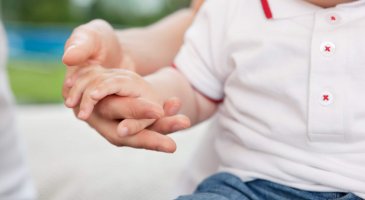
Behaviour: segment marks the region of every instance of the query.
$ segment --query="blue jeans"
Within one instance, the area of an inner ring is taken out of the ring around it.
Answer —
[[[351,193],[333,192],[313,192],[296,189],[264,180],[255,180],[247,182],[243,182],[237,177],[228,173],[218,173],[208,178],[201,183],[193,195],[181,196],[176,199],[179,200],[360,200],[362,199]]]

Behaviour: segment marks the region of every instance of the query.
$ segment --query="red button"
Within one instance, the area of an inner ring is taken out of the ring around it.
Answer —
[[[338,15],[334,13],[329,13],[331,14],[328,14],[326,18],[329,23],[332,24],[336,24],[340,23],[341,19],[342,18]]]
[[[326,56],[330,56],[334,54],[336,49],[336,46],[331,42],[323,42],[320,47],[320,50],[322,54]]]
[[[333,103],[333,96],[330,92],[326,91],[324,92],[322,92],[320,98],[320,104],[324,106],[327,106]]]

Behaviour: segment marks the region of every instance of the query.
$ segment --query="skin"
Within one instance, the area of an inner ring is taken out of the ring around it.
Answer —
[[[309,2],[320,7],[327,8],[336,6],[337,4],[344,3],[352,2],[355,0],[306,0]]]
[[[143,75],[151,73],[173,62],[173,59],[182,43],[185,30],[189,27],[197,11],[204,0],[194,0],[191,8],[182,10],[172,15],[157,23],[147,27],[120,31],[114,31],[112,27],[106,22],[101,20],[95,20],[80,26],[75,29],[66,43],[63,59],[64,64],[68,66],[63,89],[63,95],[66,101],[69,99],[70,90],[77,79],[74,73],[86,66],[93,65],[101,65],[107,68],[120,68],[132,70]],[[180,108],[181,103],[179,99],[173,97],[159,105],[141,98],[119,97],[115,95],[111,95],[98,102],[90,115],[85,121],[111,143],[117,146],[128,146],[136,148],[141,148],[171,153],[176,150],[176,144],[169,138],[164,135],[186,128],[190,126],[190,121],[186,116],[180,115],[176,115]],[[129,128],[130,137],[120,137],[118,132],[120,124]],[[147,118],[157,118],[152,125],[147,121],[137,119],[145,119]],[[79,105],[72,105],[75,114],[79,115]],[[157,44],[160,47],[158,52],[155,47]]]

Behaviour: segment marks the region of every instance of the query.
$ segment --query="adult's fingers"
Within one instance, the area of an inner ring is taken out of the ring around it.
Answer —
[[[163,116],[171,116],[177,114],[181,107],[181,103],[179,99],[174,97],[169,99],[165,101],[163,110],[159,104],[149,101],[143,98],[138,98],[122,97],[115,95],[111,95],[113,96],[108,96],[101,100],[96,106],[95,110],[103,117],[109,119],[157,119]]]
[[[164,107],[165,117],[158,119],[154,124],[147,128],[151,130],[158,132],[162,134],[168,134],[182,130],[190,127],[191,125],[190,119],[184,115],[177,115],[181,107],[181,102],[177,97],[174,97],[167,99],[164,104]]]
[[[158,151],[168,153],[172,153],[176,151],[176,143],[169,137],[153,131],[145,129],[135,135],[127,137],[123,142],[124,146],[128,146],[132,147],[145,149]]]
[[[128,135],[133,135],[141,131],[152,124],[154,121],[155,123],[155,119],[126,119],[122,121],[121,121],[118,126],[118,134],[122,137],[124,137]]]
[[[157,119],[164,116],[164,111],[162,107],[158,104],[147,100],[142,98],[121,97],[116,95],[112,95],[106,97],[99,102],[96,106],[94,110],[104,118],[109,119]]]
[[[169,153],[173,153],[176,149],[176,143],[170,138],[153,131],[149,130],[143,130],[135,135],[124,137],[120,137],[117,133],[117,127],[119,122],[115,120],[108,120],[100,117],[94,114],[87,121],[90,126],[94,127],[97,132],[98,132],[106,139],[112,144],[119,147],[125,146],[144,149],[159,151]]]
[[[190,126],[190,121],[184,116],[176,116],[172,117],[163,117],[161,121],[159,118],[159,123],[153,126],[154,131],[165,134],[175,132],[179,130],[184,129]],[[118,126],[118,133],[121,136],[132,135],[137,133],[148,127],[156,121],[155,119],[124,119]],[[175,97],[169,99],[165,102],[164,107],[165,116],[171,116],[177,114],[181,106],[181,103],[179,99]]]
[[[175,116],[164,117],[157,120],[152,126],[148,127],[148,129],[162,134],[168,134],[185,129],[190,127],[191,125],[189,118],[184,115],[173,115]]]

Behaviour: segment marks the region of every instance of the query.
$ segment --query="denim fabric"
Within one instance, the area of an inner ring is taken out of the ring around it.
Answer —
[[[360,200],[362,199],[351,193],[333,192],[313,192],[296,189],[268,181],[260,179],[248,182],[244,182],[234,175],[227,173],[220,173],[212,176],[203,181],[192,195],[181,196],[176,199],[179,200]]]

